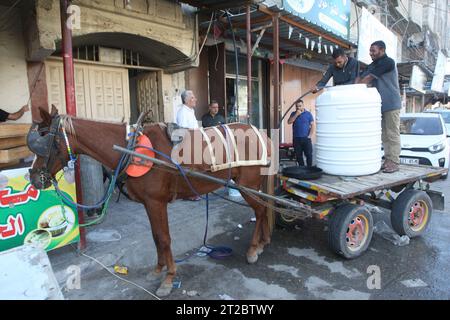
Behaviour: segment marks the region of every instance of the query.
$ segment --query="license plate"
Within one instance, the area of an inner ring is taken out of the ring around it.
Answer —
[[[411,158],[400,158],[400,163],[403,164],[418,165],[419,163],[419,159]]]

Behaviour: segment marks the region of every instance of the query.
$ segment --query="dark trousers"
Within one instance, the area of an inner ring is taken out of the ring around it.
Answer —
[[[305,155],[306,159],[307,166],[310,167],[312,166],[312,143],[310,138],[304,137],[298,137],[294,138],[294,148],[296,155],[297,161],[300,166],[304,166],[305,164],[304,163],[303,154]]]

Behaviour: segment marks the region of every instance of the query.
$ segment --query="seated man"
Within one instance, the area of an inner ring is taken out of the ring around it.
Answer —
[[[218,113],[219,109],[219,105],[217,101],[214,100],[213,99],[209,105],[209,112],[202,116],[202,126],[205,127],[210,127],[219,125],[225,123],[225,118],[221,115]]]
[[[2,109],[0,109],[0,122],[4,122],[8,120],[13,120],[13,121],[17,120],[21,118],[25,112],[29,111],[29,106],[27,105],[23,105],[17,112],[11,113],[7,112]]]
[[[198,122],[195,116],[195,110],[197,100],[195,96],[191,90],[187,90],[181,93],[181,97],[183,105],[181,107],[178,111],[176,117],[176,123],[181,127],[190,129],[194,129],[198,128]]]

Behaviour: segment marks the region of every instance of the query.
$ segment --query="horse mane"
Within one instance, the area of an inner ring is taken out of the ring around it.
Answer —
[[[106,121],[100,121],[92,119],[81,117],[74,117],[69,115],[63,114],[65,115],[61,115],[61,126],[64,128],[68,135],[70,135],[74,137],[76,137],[76,132],[73,123],[73,119],[89,121],[94,122],[98,122],[108,124],[120,125],[124,125],[126,124],[122,122]]]

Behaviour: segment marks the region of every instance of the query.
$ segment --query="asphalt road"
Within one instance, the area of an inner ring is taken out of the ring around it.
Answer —
[[[177,201],[169,206],[169,213],[173,252],[176,259],[187,259],[178,263],[177,280],[179,284],[166,299],[394,299],[450,299],[450,213],[450,179],[433,183],[432,189],[444,192],[446,197],[446,211],[434,211],[428,230],[423,237],[411,239],[407,246],[398,246],[375,233],[369,248],[365,254],[353,260],[346,260],[329,251],[327,240],[327,225],[322,221],[310,220],[300,223],[292,230],[275,228],[271,242],[255,265],[247,264],[245,256],[254,225],[250,209],[215,198],[210,201],[210,212],[207,243],[216,246],[225,246],[232,249],[232,255],[223,259],[196,256],[197,249],[202,246],[205,227],[205,202]],[[113,203],[105,222],[88,230],[90,240],[86,254],[99,260],[111,270],[114,265],[128,266],[129,273],[124,278],[137,284],[154,293],[160,282],[148,274],[156,262],[156,254],[146,213],[141,205],[122,199],[117,203]],[[49,253],[54,271],[67,299],[156,299],[145,291],[115,277],[87,257],[78,255],[72,247],[66,247]],[[73,288],[67,281],[72,274],[68,266],[78,266],[81,279],[79,288]],[[389,212],[374,214],[375,223],[382,220],[389,224]]]

